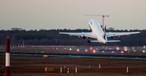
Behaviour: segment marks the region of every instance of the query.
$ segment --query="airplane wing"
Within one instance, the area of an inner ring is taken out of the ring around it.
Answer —
[[[84,37],[82,36],[89,37],[93,38],[93,37],[91,32],[59,32],[59,34],[65,34],[73,36],[79,36]]]
[[[133,34],[137,34],[141,32],[107,32],[106,35],[108,37],[117,36],[128,35]]]

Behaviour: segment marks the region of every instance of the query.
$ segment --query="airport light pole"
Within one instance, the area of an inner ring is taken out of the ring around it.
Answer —
[[[10,76],[10,40],[8,35],[6,38],[6,46],[5,59],[5,71],[4,76]]]
[[[105,17],[109,17],[109,15],[100,15],[98,16],[102,16],[102,27],[106,26],[104,25]]]

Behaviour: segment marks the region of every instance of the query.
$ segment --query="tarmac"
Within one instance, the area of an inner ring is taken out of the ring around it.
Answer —
[[[65,47],[50,48],[42,47],[41,48],[31,47],[27,48],[23,47],[23,48],[18,47],[16,48],[12,48],[11,55],[11,76],[145,76],[146,74],[146,60],[144,59],[119,58],[105,57],[92,57],[88,56],[86,57],[82,57],[78,56],[76,57],[64,56],[63,56],[65,51],[66,54],[80,55],[81,54],[95,55],[97,56],[100,54],[93,54],[90,50],[89,53],[79,50],[81,51],[74,51],[79,48],[77,47],[73,48],[72,52],[71,50],[70,52],[70,47],[67,47],[68,50],[59,50],[61,49],[65,49]],[[5,60],[5,56],[2,50],[1,52],[0,57],[0,76],[3,76],[4,72]],[[139,55],[141,56],[145,56],[145,53],[142,53],[138,51],[133,53],[132,54],[132,55],[136,55],[136,53],[141,54]],[[104,53],[103,55],[108,55],[112,52],[106,51],[109,52],[108,54]],[[61,56],[55,56],[56,53],[58,55],[58,53],[62,55]],[[42,55],[35,54],[37,53],[43,53],[44,55],[40,54]],[[48,54],[53,55],[50,53],[54,53],[53,56],[49,56]],[[126,55],[130,55],[131,54],[127,52]],[[122,55],[123,57],[123,54],[117,53],[118,55]],[[28,54],[23,54],[25,53],[30,53]],[[17,52],[18,54],[14,53]],[[83,47],[80,48],[83,49]]]
[[[146,74],[146,61],[144,60],[138,60],[120,59],[116,59],[98,58],[71,58],[53,57],[45,57],[27,56],[23,56],[15,55],[17,56],[12,55],[11,58],[11,75],[14,76],[49,76],[47,75],[56,76],[93,76],[130,76],[145,76]],[[1,58],[0,63],[0,75],[2,76],[4,71],[4,55],[1,55],[0,58]],[[75,72],[75,68],[77,67],[77,72]],[[127,71],[127,67],[129,68],[128,73]],[[62,67],[62,71],[60,73],[60,70]],[[68,67],[69,69],[69,74],[68,71]],[[100,69],[99,67],[100,64]]]

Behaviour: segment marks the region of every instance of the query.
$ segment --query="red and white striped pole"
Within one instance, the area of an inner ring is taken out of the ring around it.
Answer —
[[[5,60],[5,71],[4,76],[10,76],[10,40],[8,35],[6,38],[6,47]]]

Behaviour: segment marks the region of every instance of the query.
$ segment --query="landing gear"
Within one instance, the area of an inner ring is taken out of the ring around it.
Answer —
[[[81,38],[86,39],[86,37],[84,36]]]
[[[111,37],[111,39],[114,39],[114,37]]]
[[[91,41],[89,40],[86,42],[91,43]]]

